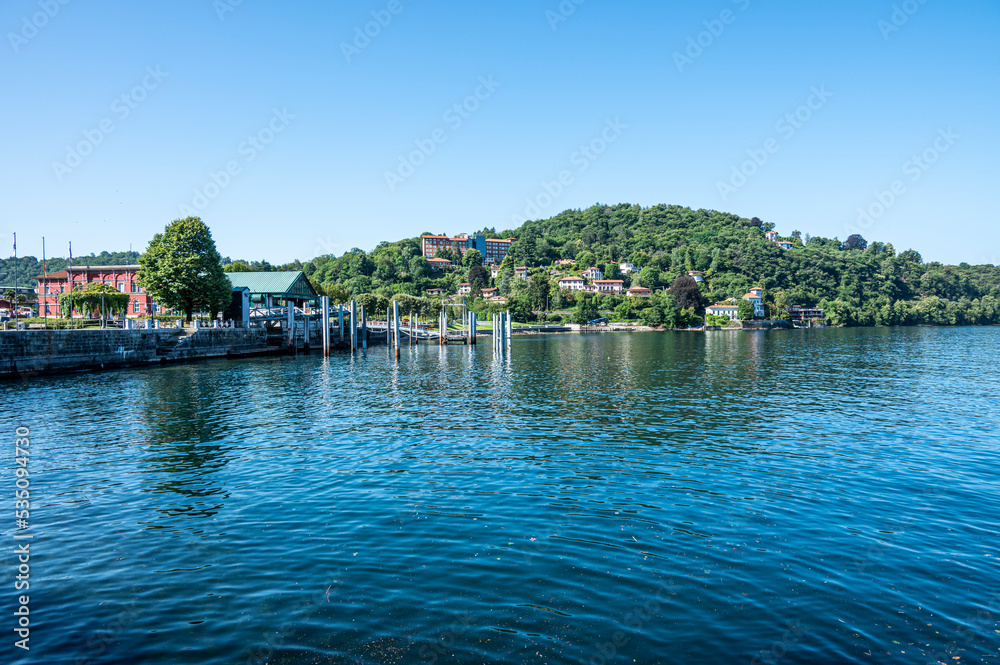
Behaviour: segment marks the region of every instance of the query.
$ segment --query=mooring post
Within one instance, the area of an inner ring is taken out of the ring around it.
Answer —
[[[356,301],[350,300],[349,319],[350,347],[352,353],[356,351],[357,347],[357,308]]]
[[[322,316],[322,337],[323,353],[326,358],[330,355],[330,304],[329,297],[323,296],[321,300]]]
[[[363,351],[367,351],[368,332],[367,311],[366,306],[361,306],[360,316],[361,318],[361,342]]]
[[[338,314],[339,337],[339,341],[341,345],[343,345],[344,339],[344,309],[342,304],[338,304],[337,308]]]
[[[295,341],[294,337],[295,333],[294,303],[290,301],[286,301],[287,319],[287,326],[288,328],[287,332],[288,338],[287,344],[290,350],[294,352],[295,348]]]
[[[393,335],[397,352],[397,357],[399,357],[400,337],[400,318],[399,305],[398,301],[393,301],[392,305],[393,309]]]
[[[478,313],[473,313],[471,341],[472,346],[477,344],[478,324]]]
[[[391,349],[391,308],[387,308],[386,315],[386,338],[387,346]]]

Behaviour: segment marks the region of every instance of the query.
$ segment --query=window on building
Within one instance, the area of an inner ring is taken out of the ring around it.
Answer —
[[[133,313],[138,314],[139,312],[139,308],[140,306],[138,302],[134,302],[133,305]]]
[[[117,287],[118,291],[124,293],[125,291],[125,282],[121,281],[119,281]]]

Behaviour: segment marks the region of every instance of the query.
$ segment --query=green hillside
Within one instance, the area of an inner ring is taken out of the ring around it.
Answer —
[[[780,237],[795,245],[786,251],[764,237],[772,225],[722,212],[663,205],[646,208],[624,205],[597,205],[585,210],[569,210],[549,219],[527,222],[518,229],[502,234],[518,237],[504,266],[508,273],[512,265],[542,268],[549,290],[534,280],[526,284],[499,277],[482,286],[495,286],[513,297],[511,308],[520,311],[577,303],[554,294],[555,278],[547,274],[556,259],[577,259],[577,270],[562,269],[568,274],[593,265],[605,267],[606,277],[616,277],[618,262],[631,262],[641,270],[638,275],[623,275],[627,287],[638,283],[653,290],[670,287],[676,278],[694,269],[705,273],[702,305],[744,295],[751,286],[764,286],[772,317],[791,304],[824,307],[833,324],[858,325],[973,324],[1000,323],[1000,268],[993,266],[947,265],[923,262],[919,253],[912,250],[897,252],[890,243],[870,242],[855,235],[845,241],[816,237],[792,229]],[[449,274],[434,275],[420,253],[419,238],[383,243],[369,254],[356,249],[338,258],[321,257],[302,266],[319,286],[338,299],[363,293],[423,295],[427,289],[440,288],[453,294],[459,282],[470,281],[471,264]],[[626,298],[619,296],[598,296],[600,308],[617,309]]]

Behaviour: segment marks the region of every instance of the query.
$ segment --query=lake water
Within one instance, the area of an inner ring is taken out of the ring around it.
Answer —
[[[0,385],[8,453],[0,479],[4,501],[13,504],[15,426],[31,428],[31,652],[15,649],[13,505],[5,508],[0,661],[20,663],[352,663],[979,663],[1000,659],[1000,415],[999,328],[912,328],[743,333],[653,333],[517,338],[504,358],[489,346],[404,349],[398,363],[384,347],[363,355],[217,362],[43,379]]]

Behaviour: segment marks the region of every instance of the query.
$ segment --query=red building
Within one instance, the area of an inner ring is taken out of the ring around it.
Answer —
[[[485,236],[470,236],[466,234],[460,234],[454,237],[426,235],[421,238],[423,255],[429,260],[435,258],[437,252],[446,247],[452,248],[461,256],[471,249],[477,249],[483,256],[485,263],[490,264],[500,264],[510,251],[515,238],[499,239],[486,238]]]
[[[138,264],[124,266],[86,266],[76,267],[36,278],[37,283],[38,317],[46,316],[61,317],[60,294],[67,292],[72,288],[81,289],[92,283],[103,283],[131,296],[128,308],[128,316],[133,318],[164,313],[161,309],[137,282]],[[79,312],[74,312],[74,316],[84,316]]]

